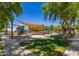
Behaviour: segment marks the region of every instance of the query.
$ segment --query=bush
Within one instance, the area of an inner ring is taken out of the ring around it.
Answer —
[[[57,37],[53,37],[54,39],[43,39],[33,40],[25,41],[21,43],[22,46],[26,46],[27,48],[25,49],[30,49],[32,52],[38,56],[48,56],[46,55],[51,56],[56,55],[54,56],[58,55],[57,56],[63,55],[64,52],[66,47],[68,46],[66,43],[61,40],[58,40],[61,38],[58,39]],[[51,37],[51,38],[52,38],[52,37]]]
[[[60,56],[64,54],[65,48],[61,47],[56,47],[54,51],[55,53],[55,55]]]

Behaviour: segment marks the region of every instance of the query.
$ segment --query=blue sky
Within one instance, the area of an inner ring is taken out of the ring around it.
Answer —
[[[42,11],[41,5],[44,3],[40,2],[24,2],[23,4],[22,2],[23,14],[19,15],[21,16],[15,17],[15,19],[14,23],[17,24],[21,24],[15,20],[17,20],[17,19],[22,21],[27,22],[34,24],[38,24],[51,25],[51,24],[54,25],[58,25],[59,23],[59,21],[57,21],[53,23],[50,21],[45,21],[44,18],[43,9]]]

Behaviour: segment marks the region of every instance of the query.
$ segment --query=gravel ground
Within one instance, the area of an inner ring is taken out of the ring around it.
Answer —
[[[22,41],[15,39],[9,39],[9,37],[5,36],[3,38],[2,36],[2,40],[4,45],[4,55],[7,56],[35,56],[32,52],[26,49],[24,48],[26,47],[21,47],[19,43]]]
[[[64,55],[69,56],[79,56],[79,33],[76,33],[75,37],[70,39],[71,41],[72,39],[72,41],[69,47],[65,52]]]

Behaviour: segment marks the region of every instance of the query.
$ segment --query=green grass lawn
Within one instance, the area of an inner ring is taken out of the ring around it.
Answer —
[[[59,56],[63,55],[63,54],[65,50],[68,45],[69,44],[65,43],[61,40],[60,41],[61,37],[59,36],[51,36],[51,37],[47,39],[43,39],[33,40],[27,40],[19,44],[21,44],[21,45],[26,47],[26,49],[28,49],[32,51],[32,52],[38,56],[57,56],[55,55]]]

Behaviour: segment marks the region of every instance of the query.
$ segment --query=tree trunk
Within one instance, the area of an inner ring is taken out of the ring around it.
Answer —
[[[11,22],[11,39],[13,36],[13,19]]]
[[[68,42],[67,32],[68,32],[67,28],[67,24],[63,24],[67,21],[63,20],[61,25],[62,27],[62,38],[64,42]]]
[[[75,35],[75,30],[76,29],[72,28],[73,32],[73,38]],[[71,22],[73,23],[72,27],[73,26],[75,25],[75,21]]]
[[[8,33],[7,26],[7,24],[5,28],[6,32],[6,36]]]

